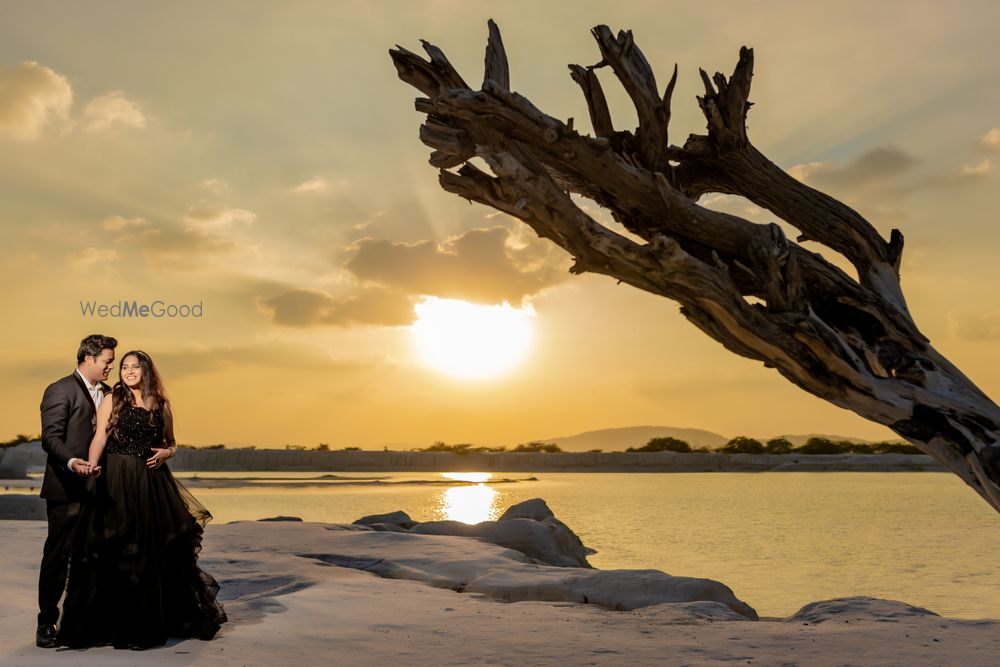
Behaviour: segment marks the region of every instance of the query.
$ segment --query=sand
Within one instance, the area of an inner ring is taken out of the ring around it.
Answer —
[[[0,665],[296,665],[677,665],[996,665],[1000,660],[1000,620],[952,620],[897,602],[856,598],[814,604],[789,617],[749,620],[721,602],[658,603],[625,611],[583,601],[574,575],[587,570],[540,565],[516,551],[467,537],[372,531],[362,526],[292,522],[242,522],[208,526],[201,564],[219,580],[229,621],[214,641],[172,641],[165,647],[142,652],[120,651],[105,647],[85,650],[39,649],[33,645],[37,567],[46,525],[39,521],[0,521],[4,556],[0,577]],[[642,577],[653,571],[588,571],[599,576]],[[500,601],[514,582],[519,602]],[[625,590],[613,604],[636,602],[636,595]],[[561,595],[563,601],[536,599]]]

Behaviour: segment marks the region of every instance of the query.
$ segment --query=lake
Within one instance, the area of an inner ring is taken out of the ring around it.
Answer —
[[[317,484],[318,473],[211,473],[177,473],[180,479],[201,478],[189,486],[220,522],[288,515],[319,522],[350,522],[365,515],[402,510],[418,521],[453,519],[473,523],[498,517],[509,505],[534,497],[544,498],[554,513],[598,553],[588,559],[597,568],[659,569],[670,574],[710,578],[723,582],[763,616],[788,616],[810,601],[861,595],[904,601],[944,615],[961,618],[1000,618],[1000,580],[995,569],[1000,546],[1000,517],[954,474],[926,472],[888,473],[826,472],[734,473],[546,473],[506,473],[335,473],[345,478],[383,480],[377,484]],[[251,478],[275,478],[256,482],[256,487],[209,488],[207,478],[223,479],[222,483]],[[391,484],[435,479],[436,484]],[[447,484],[448,478],[475,482]]]

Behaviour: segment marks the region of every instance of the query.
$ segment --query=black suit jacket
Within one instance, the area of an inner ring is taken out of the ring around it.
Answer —
[[[71,375],[57,380],[46,388],[40,405],[42,429],[42,447],[48,455],[41,493],[42,498],[59,501],[80,501],[84,491],[84,479],[68,469],[67,464],[71,458],[88,459],[90,444],[95,432],[96,411],[92,400],[84,382],[75,370]],[[100,382],[106,400],[111,400],[110,389],[107,384]]]

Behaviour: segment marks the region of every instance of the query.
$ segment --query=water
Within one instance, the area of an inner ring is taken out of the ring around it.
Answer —
[[[216,522],[289,515],[320,522],[350,522],[362,516],[402,509],[416,520],[456,519],[472,523],[497,517],[511,504],[534,497],[544,498],[554,513],[599,553],[588,559],[597,568],[659,569],[671,574],[710,578],[723,582],[763,616],[787,616],[810,601],[859,595],[899,600],[957,618],[1000,618],[1000,580],[995,569],[1000,548],[1000,517],[956,477],[945,473],[540,473],[533,481],[495,483],[496,478],[526,479],[531,473],[482,473],[484,483],[468,485],[391,485],[386,482],[446,479],[436,473],[338,473],[346,477],[384,479],[380,485],[311,486],[307,478],[317,478],[317,473],[200,473],[198,477],[233,478],[278,477],[286,482],[261,482],[266,488],[207,488],[194,481],[188,487],[214,513]]]

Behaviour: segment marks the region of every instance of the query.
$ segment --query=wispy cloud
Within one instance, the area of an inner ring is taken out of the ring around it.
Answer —
[[[961,312],[953,312],[949,314],[948,322],[951,335],[956,338],[968,342],[990,342],[1000,340],[1000,311],[994,310],[983,313]]]
[[[94,98],[89,101],[84,108],[82,121],[86,129],[90,131],[105,131],[115,127],[120,126],[142,129],[146,126],[147,120],[146,116],[137,104],[128,99],[122,91],[117,90]]]
[[[1000,150],[1000,128],[995,127],[990,129],[987,133],[982,136],[980,140],[981,145],[994,150]]]
[[[145,226],[149,223],[142,217],[128,218],[118,215],[112,215],[101,220],[100,224],[103,229],[109,231],[119,231],[124,229]]]
[[[297,193],[310,193],[323,192],[330,189],[330,184],[328,180],[321,176],[317,176],[300,183],[292,188],[292,190]]]
[[[184,220],[191,228],[226,228],[236,224],[253,224],[256,220],[256,214],[247,210],[218,203],[196,205],[189,208]]]
[[[363,325],[404,326],[414,322],[414,313],[411,300],[406,294],[376,288],[364,290],[352,295],[336,297],[322,290],[310,289],[293,289],[273,297],[258,299],[259,306],[272,317],[272,321],[280,325],[298,327],[309,327],[326,325],[343,326]]]
[[[104,248],[88,247],[80,251],[69,256],[69,263],[72,268],[79,271],[86,271],[118,258],[118,252],[112,248]]]
[[[34,141],[41,137],[47,127],[67,122],[73,101],[73,90],[66,77],[34,61],[27,61],[15,66],[0,65],[0,132],[10,138],[21,141]]]
[[[345,263],[345,268],[362,281],[378,284],[413,295],[427,295],[489,303],[509,302],[513,304],[521,303],[523,299],[566,280],[569,276],[563,265],[568,266],[568,259],[564,254],[554,252],[546,242],[524,236],[513,236],[507,227],[498,226],[490,228],[477,228],[439,242],[428,240],[411,243],[365,238],[353,243],[354,256]]]

